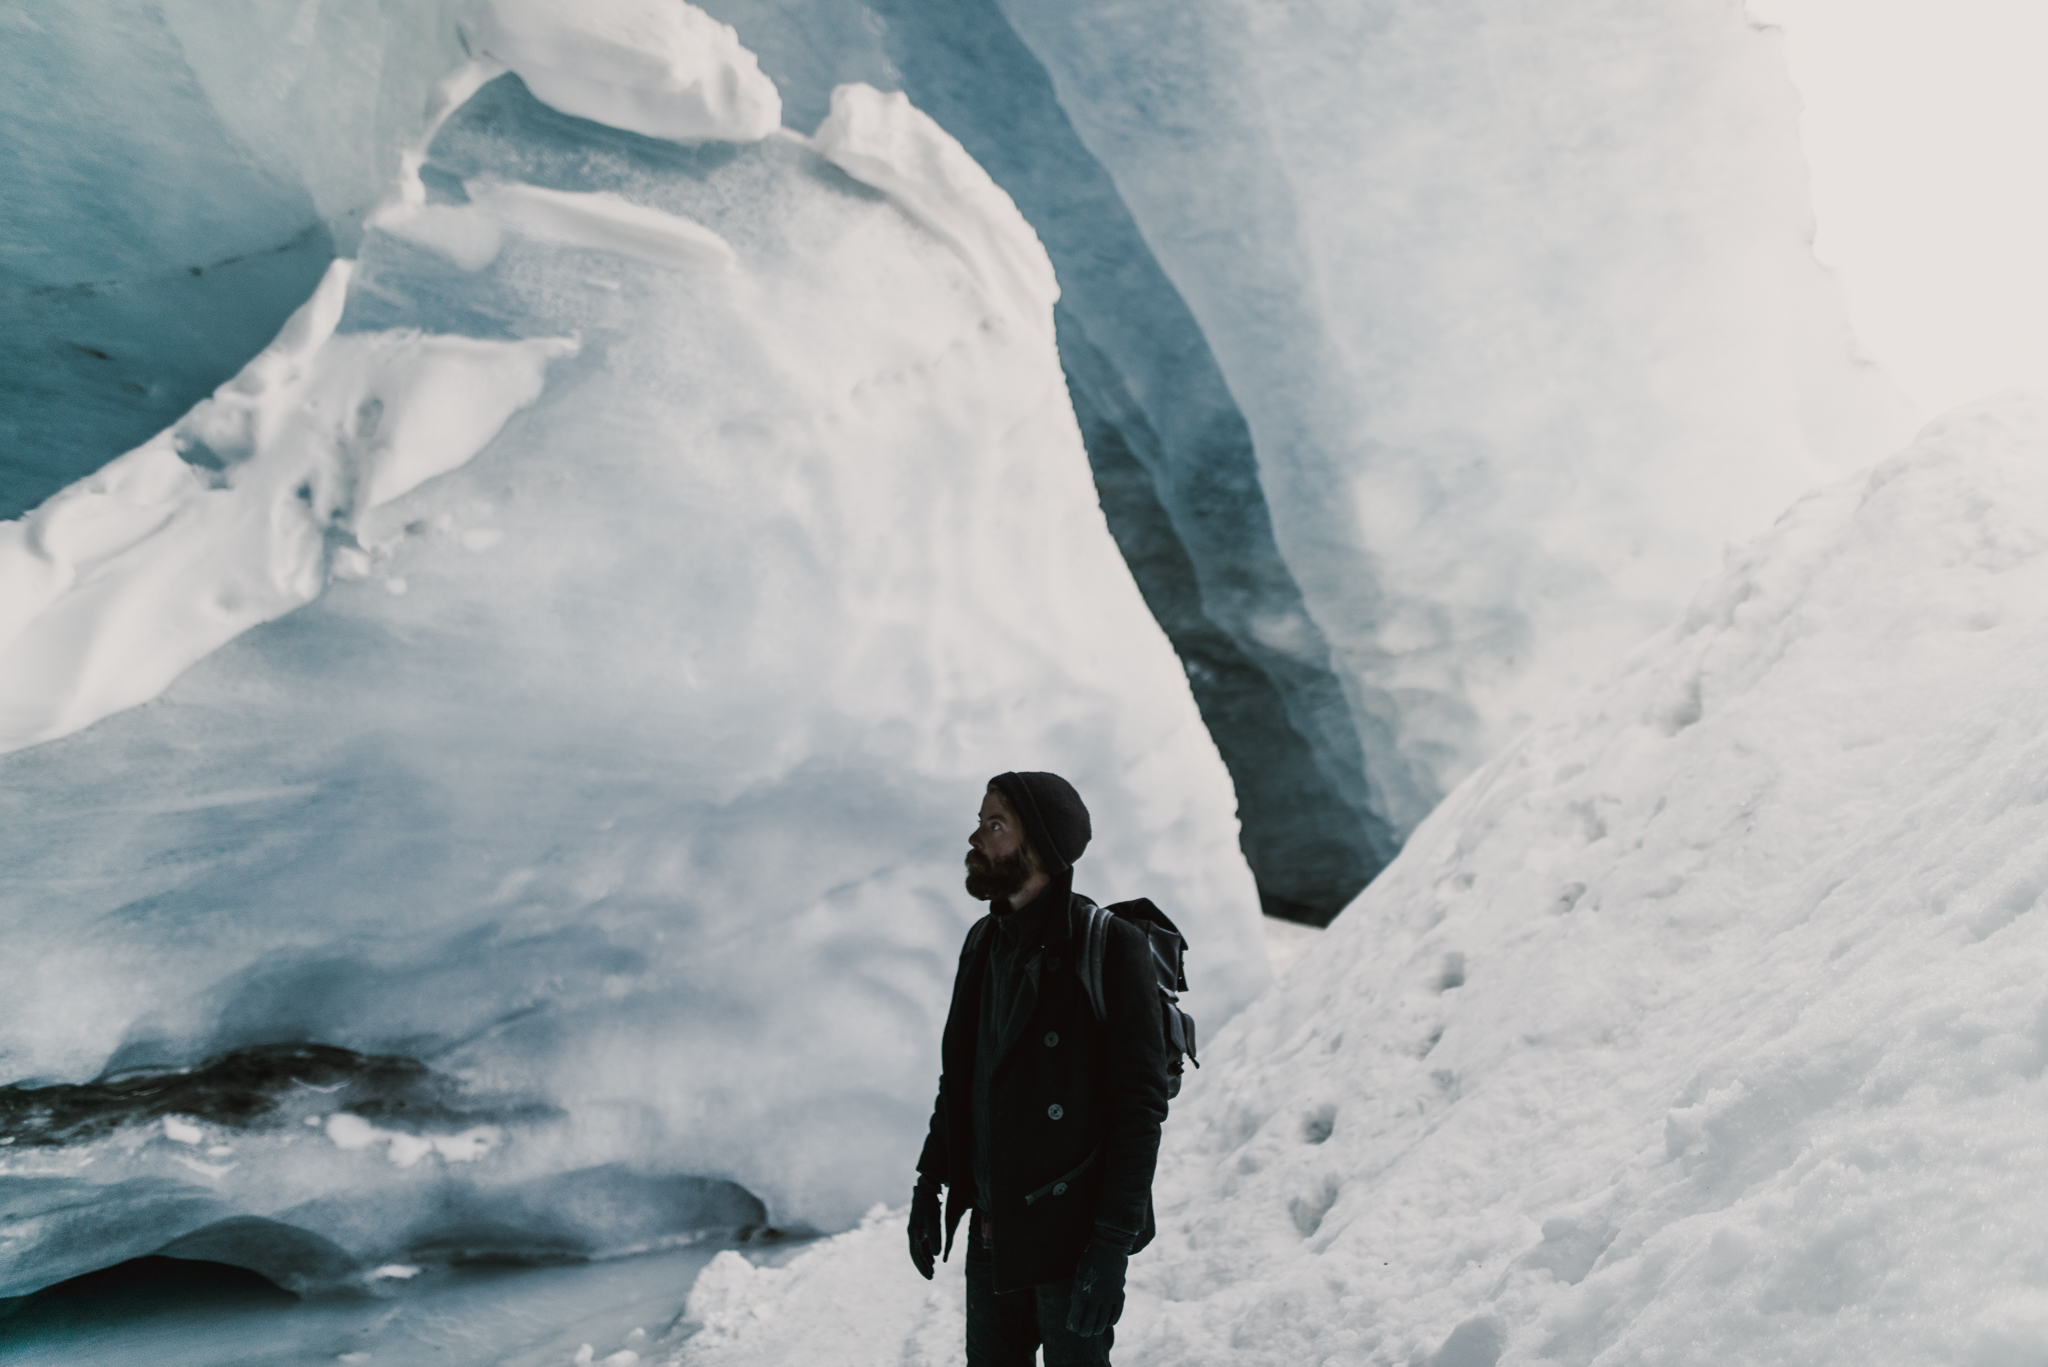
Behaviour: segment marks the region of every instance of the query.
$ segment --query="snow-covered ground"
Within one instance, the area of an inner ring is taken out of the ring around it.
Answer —
[[[1949,413],[1900,455],[1798,502],[1699,592],[1682,618],[1461,785],[1388,870],[1264,996],[1217,1037],[1168,1125],[1158,1187],[1162,1236],[1137,1260],[1117,1357],[1124,1364],[1898,1364],[2016,1365],[2048,1360],[2039,1230],[2048,1224],[2048,1130],[2048,781],[2048,396],[2012,395]],[[843,1363],[942,1363],[960,1328],[958,1286],[920,1282],[903,1256],[896,1213],[883,1214],[771,1272],[714,1261],[690,1303],[700,1334],[669,1351],[678,1364],[809,1362],[832,1320],[849,1321]]]

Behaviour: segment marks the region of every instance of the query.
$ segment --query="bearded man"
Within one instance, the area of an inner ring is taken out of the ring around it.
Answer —
[[[1102,968],[1104,1016],[1098,1019],[1080,980],[1088,900],[1073,892],[1073,866],[1092,836],[1088,811],[1071,785],[1051,772],[1009,772],[989,781],[966,858],[968,894],[991,905],[966,935],[942,1042],[938,1095],[918,1170],[909,1226],[910,1256],[925,1278],[949,1251],[963,1215],[971,1211],[966,1258],[968,1367],[1026,1367],[1041,1344],[1046,1367],[1106,1363],[1123,1304],[1126,1263],[1155,1233],[1150,1189],[1167,1102],[1166,1048],[1147,936],[1120,917],[1111,917]]]

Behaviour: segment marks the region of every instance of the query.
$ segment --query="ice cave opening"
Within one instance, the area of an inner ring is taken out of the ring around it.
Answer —
[[[2009,1234],[1993,1169],[2026,1154],[2013,1119],[2039,1075],[2039,1006],[2017,976],[2041,880],[2002,844],[1951,864],[1917,836],[2012,788],[2036,535],[2039,405],[2008,398],[1909,436],[1905,404],[1852,346],[1838,291],[1812,259],[1797,107],[1773,33],[1725,4],[1500,4],[814,0],[111,0],[93,13],[37,2],[0,13],[0,298],[0,1000],[0,1332],[160,1367],[236,1352],[610,1364],[943,1359],[958,1337],[959,1269],[910,1283],[892,1220],[928,1117],[948,984],[975,907],[959,891],[961,840],[990,772],[1053,768],[1086,793],[1097,833],[1076,884],[1099,899],[1154,896],[1189,934],[1190,1003],[1212,1048],[1161,1153],[1162,1246],[1134,1281],[1129,1347],[1143,1361],[1534,1362],[1685,1355],[1689,1325],[1744,1361],[1872,1361],[1935,1283],[1885,1288],[1940,1173],[1907,1160],[1934,1078],[2000,1143],[1967,1163],[1968,1208]],[[2048,1319],[1989,1269],[1910,1341],[1942,1360],[2031,1361]],[[1992,719],[1916,747],[1914,718],[1971,688]],[[1858,911],[1835,895],[1894,870]]]

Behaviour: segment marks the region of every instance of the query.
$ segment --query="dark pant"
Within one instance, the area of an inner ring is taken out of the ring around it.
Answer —
[[[1035,1348],[1043,1344],[1045,1367],[1108,1367],[1114,1334],[1113,1328],[1093,1337],[1082,1337],[1067,1330],[1072,1278],[999,1294],[993,1288],[993,1258],[983,1239],[978,1213],[973,1211],[965,1266],[966,1288],[966,1353],[968,1367],[1032,1367]]]

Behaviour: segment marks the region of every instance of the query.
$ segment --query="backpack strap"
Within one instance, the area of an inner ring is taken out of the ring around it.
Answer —
[[[1106,947],[1113,915],[1086,898],[1078,898],[1086,920],[1082,928],[1082,951],[1080,957],[1080,970],[1084,989],[1097,1022],[1106,1021],[1107,1015],[1103,984]]]

